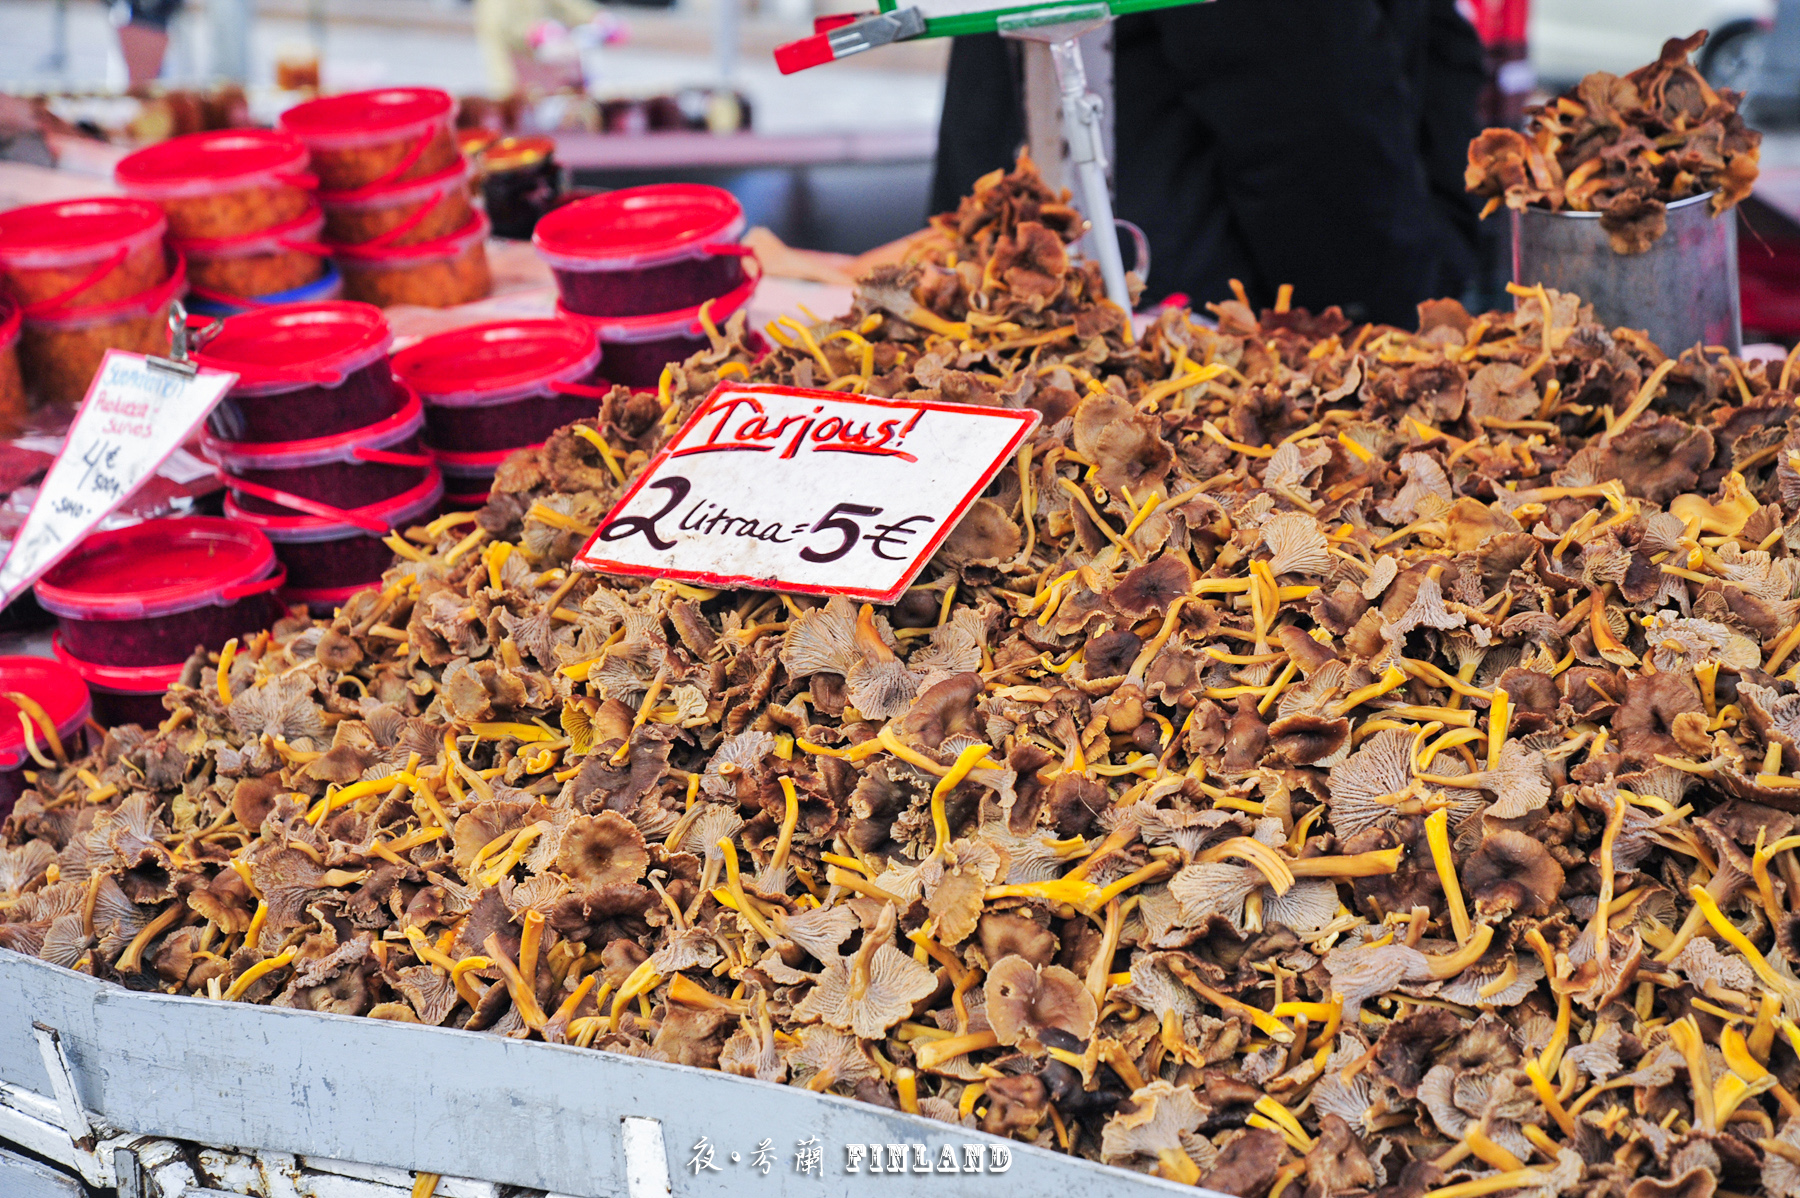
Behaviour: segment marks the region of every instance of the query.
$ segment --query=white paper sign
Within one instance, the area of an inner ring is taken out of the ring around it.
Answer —
[[[0,569],[0,603],[10,603],[60,560],[117,507],[184,442],[238,378],[236,374],[205,369],[192,376],[151,366],[144,355],[109,350],[71,425],[63,449],[49,469],[37,497]]]
[[[602,572],[669,579],[710,587],[748,587],[889,603],[897,599],[1040,420],[1037,411],[879,398],[768,385],[722,384],[671,439],[610,513],[576,559],[577,566]]]

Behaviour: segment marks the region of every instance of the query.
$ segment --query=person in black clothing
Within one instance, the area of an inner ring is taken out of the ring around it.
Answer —
[[[1282,282],[1295,284],[1296,301],[1315,309],[1338,303],[1350,317],[1412,326],[1419,300],[1462,293],[1476,266],[1477,210],[1463,189],[1462,174],[1484,72],[1481,45],[1452,0],[1216,0],[1122,17],[1115,24],[1115,213],[1145,230],[1154,253],[1144,301],[1185,292],[1195,305],[1230,297],[1228,279],[1242,279],[1254,303],[1268,305]],[[991,35],[957,38],[951,55],[932,196],[934,211],[950,211],[981,175],[1011,162],[1024,138],[1018,46]]]

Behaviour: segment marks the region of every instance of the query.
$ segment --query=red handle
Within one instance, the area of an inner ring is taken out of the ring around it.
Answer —
[[[602,400],[611,392],[611,385],[605,388],[569,382],[553,382],[548,385],[551,391],[558,394]]]
[[[433,464],[433,460],[429,455],[415,454],[408,454],[358,446],[352,450],[353,456],[363,462],[407,467],[428,468]]]
[[[735,242],[726,242],[722,243],[708,243],[701,247],[706,253],[718,256],[728,256],[755,257],[755,250],[750,246]]]
[[[91,273],[73,286],[61,293],[24,305],[23,312],[28,317],[40,316],[55,312],[65,306],[67,302],[92,288],[124,262],[130,251],[128,246],[118,250]]]
[[[320,183],[318,176],[310,171],[305,172],[285,173],[274,175],[277,182],[308,191],[319,191]]]
[[[273,591],[286,584],[287,570],[286,565],[278,562],[276,571],[267,578],[253,582],[228,586],[224,588],[222,593],[224,598],[234,602],[253,595]]]
[[[379,536],[391,532],[391,527],[384,521],[259,484],[221,473],[222,479],[230,489],[316,517],[349,524]]]
[[[359,248],[372,248],[389,246],[421,224],[423,220],[445,202],[450,192],[446,191],[435,199],[421,204],[414,212],[398,224],[373,238],[357,244]]]
[[[438,129],[434,126],[423,134],[412,148],[395,167],[386,174],[362,186],[369,188],[389,184],[398,180],[416,164],[425,151],[435,139]]]
[[[291,240],[283,238],[276,241],[277,246],[291,252],[311,254],[323,257],[330,257],[334,251],[334,247],[326,243],[301,240]]]

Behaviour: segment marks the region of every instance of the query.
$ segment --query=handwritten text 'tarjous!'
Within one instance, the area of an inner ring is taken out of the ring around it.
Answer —
[[[895,458],[914,463],[917,458],[900,447],[905,437],[916,428],[925,413],[923,409],[881,420],[856,421],[836,415],[823,416],[824,404],[815,405],[810,413],[789,415],[771,421],[762,402],[756,396],[737,394],[702,416],[703,442],[685,444],[671,456],[726,452],[774,453],[779,459],[792,459],[804,452],[846,453]]]

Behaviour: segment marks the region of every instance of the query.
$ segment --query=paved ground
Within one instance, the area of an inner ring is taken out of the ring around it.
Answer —
[[[768,53],[774,44],[810,31],[796,21],[747,20],[736,82],[752,100],[758,130],[773,133],[935,127],[941,99],[942,45],[917,45],[788,77],[779,76]],[[484,81],[470,29],[467,5],[458,0],[363,0],[328,4],[324,82],[331,90],[402,83],[438,86],[462,95],[484,91]],[[56,6],[49,0],[0,0],[0,88],[15,90],[116,88],[123,78],[114,36],[101,0],[67,0],[68,62],[60,72],[50,64]],[[716,81],[710,24],[703,11],[687,16],[619,9],[632,31],[632,44],[606,51],[602,60],[603,88],[610,93],[647,94]],[[265,2],[252,38],[252,87],[269,87],[275,59],[282,51],[311,44],[304,6],[279,7]],[[178,84],[207,78],[211,54],[203,11],[178,19],[164,77]]]

